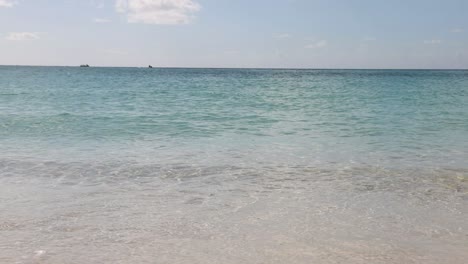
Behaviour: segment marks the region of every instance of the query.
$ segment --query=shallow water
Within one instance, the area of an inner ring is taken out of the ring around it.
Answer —
[[[0,263],[401,263],[464,263],[468,255],[468,117],[468,71],[387,71],[164,69],[41,67],[0,67]]]

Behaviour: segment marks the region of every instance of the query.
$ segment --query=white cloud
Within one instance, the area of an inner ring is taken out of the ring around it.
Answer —
[[[327,46],[328,44],[329,43],[325,40],[321,40],[317,41],[317,42],[306,45],[305,48],[310,49],[322,48]]]
[[[129,23],[161,24],[188,24],[193,18],[193,14],[200,10],[201,6],[193,0],[116,0],[115,7],[117,11],[126,15]]]
[[[0,7],[11,7],[15,5],[16,3],[16,1],[12,0],[0,0]]]
[[[111,21],[111,20],[104,18],[96,18],[92,21],[95,23],[110,23]]]
[[[428,44],[433,45],[441,44],[442,41],[438,39],[434,39],[432,40],[426,40],[425,39],[424,44]]]
[[[450,32],[453,33],[462,33],[464,30],[460,28],[453,28],[455,29],[451,29]]]
[[[32,40],[36,40],[40,38],[39,33],[37,32],[12,32],[8,34],[5,39],[8,40],[13,41]]]
[[[279,34],[275,35],[275,38],[283,39],[288,38],[292,37],[291,36],[290,34],[286,33],[281,33],[283,34]]]

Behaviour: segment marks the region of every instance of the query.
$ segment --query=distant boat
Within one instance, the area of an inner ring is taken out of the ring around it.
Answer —
[[[153,68],[153,66],[151,65],[149,65],[148,68]]]
[[[81,67],[91,67],[87,64],[83,64],[81,65],[79,66]]]

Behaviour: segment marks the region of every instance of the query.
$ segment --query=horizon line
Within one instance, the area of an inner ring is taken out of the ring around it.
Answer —
[[[287,67],[209,67],[195,66],[197,67],[189,66],[151,66],[155,69],[232,69],[271,70],[423,70],[446,71],[464,71],[468,70],[468,68],[327,68]],[[16,65],[8,64],[0,64],[0,67],[61,67],[80,68],[80,65],[30,65],[20,64]],[[107,66],[101,65],[93,66],[91,64],[89,68],[148,68],[148,66]]]

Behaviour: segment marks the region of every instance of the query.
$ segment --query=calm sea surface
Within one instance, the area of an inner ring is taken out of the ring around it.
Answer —
[[[468,71],[344,70],[182,69],[37,67],[0,66],[0,263],[466,263],[468,253]]]

